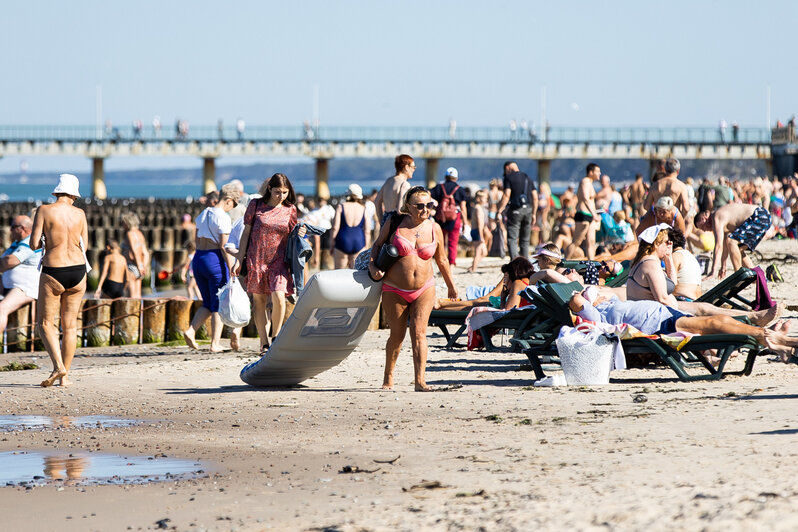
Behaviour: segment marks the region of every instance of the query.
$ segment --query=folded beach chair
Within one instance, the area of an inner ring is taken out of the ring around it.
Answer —
[[[756,280],[756,273],[752,270],[748,268],[742,267],[724,279],[715,286],[700,296],[696,301],[710,303],[716,306],[722,306],[726,304],[735,309],[745,311],[749,311],[753,309],[755,302],[740,295],[740,293],[753,284]]]
[[[622,341],[623,350],[628,354],[653,353],[659,357],[665,365],[671,368],[682,381],[714,380],[721,379],[725,375],[750,375],[757,356],[772,353],[769,349],[761,345],[752,336],[733,334],[693,336],[678,350],[661,339],[637,338]],[[536,304],[559,322],[560,327],[565,325],[572,326],[573,320],[568,306],[568,302],[574,290],[580,290],[578,283],[550,284],[541,286]],[[540,342],[527,342],[524,352],[529,359],[537,378],[543,378],[545,374],[542,369],[540,356],[556,354],[555,336]],[[747,352],[744,367],[738,371],[725,371],[725,367],[731,355],[738,351]],[[720,360],[717,367],[713,367],[700,353],[709,349],[717,349]],[[688,368],[703,368],[704,373],[694,374],[688,373]]]

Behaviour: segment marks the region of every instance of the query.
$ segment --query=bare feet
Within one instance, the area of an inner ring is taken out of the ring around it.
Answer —
[[[230,351],[230,349],[225,347],[220,344],[212,344],[209,350],[213,353],[219,353],[223,352]]]
[[[751,321],[755,324],[761,326],[765,326],[771,322],[779,317],[782,313],[784,309],[784,303],[777,303],[774,307],[760,311],[755,312],[755,316]]]
[[[68,387],[72,385],[72,381],[68,380],[69,379],[65,376],[60,379],[60,384],[58,384],[62,387]]]
[[[392,390],[393,388],[393,386],[389,384],[383,384],[382,387],[383,390]]]
[[[384,378],[382,386],[383,391],[384,390],[392,390],[394,382],[393,381],[393,376],[391,375],[385,375]]]
[[[184,339],[186,343],[191,349],[198,350],[199,347],[195,339],[193,334],[189,334],[188,330],[183,332]]]
[[[788,334],[790,329],[790,324],[789,320],[785,319],[786,320],[780,320],[768,327],[768,329],[785,334]]]
[[[234,332],[231,332],[230,339],[230,344],[231,348],[235,351],[239,351],[240,349],[240,342],[238,334]]]
[[[59,370],[54,370],[48,378],[41,382],[41,387],[49,387],[53,385],[57,380],[62,379],[66,377],[67,373],[65,369]]]
[[[420,392],[429,392],[433,391],[433,389],[424,383],[416,383],[415,386],[415,391]]]

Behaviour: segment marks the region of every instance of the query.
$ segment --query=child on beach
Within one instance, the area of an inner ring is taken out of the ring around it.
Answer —
[[[124,296],[127,271],[127,262],[125,258],[122,254],[120,244],[115,240],[107,240],[105,248],[106,252],[97,289],[94,294],[94,298],[100,298],[102,294],[106,298],[116,299]]]
[[[186,284],[187,296],[189,300],[203,300],[193,274],[192,263],[196,249],[196,245],[194,241],[186,242],[185,249],[189,252],[185,263],[181,267],[180,272],[181,280]]]
[[[488,252],[488,248],[487,243],[492,236],[487,223],[489,218],[488,213],[488,202],[487,193],[483,190],[479,190],[475,195],[475,205],[472,211],[471,221],[471,239],[474,252],[474,257],[472,265],[467,271],[474,273],[478,265],[482,258],[486,256]]]

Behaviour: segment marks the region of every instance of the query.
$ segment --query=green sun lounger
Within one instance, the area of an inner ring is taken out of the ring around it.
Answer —
[[[724,279],[715,286],[700,296],[696,301],[710,303],[716,306],[722,306],[725,304],[735,309],[746,311],[752,310],[755,303],[739,294],[755,282],[757,277],[755,271],[744,267],[739,269]]]
[[[694,336],[678,351],[660,339],[640,338],[624,340],[622,344],[625,352],[629,354],[644,353],[652,353],[658,356],[664,364],[671,368],[681,381],[716,380],[728,375],[751,375],[756,357],[772,351],[761,345],[752,336],[736,334],[719,334],[712,335]],[[546,375],[542,370],[541,357],[545,355],[556,355],[556,345],[554,341],[561,327],[565,325],[571,326],[573,322],[567,305],[573,291],[581,288],[579,283],[541,285],[537,305],[558,321],[557,331],[542,342],[527,342],[524,352],[529,359],[538,379]],[[731,355],[738,351],[747,352],[744,367],[738,371],[725,371],[725,367]],[[718,367],[712,366],[700,353],[709,349],[717,349],[719,358]],[[687,369],[696,367],[705,371],[700,374],[690,374]]]

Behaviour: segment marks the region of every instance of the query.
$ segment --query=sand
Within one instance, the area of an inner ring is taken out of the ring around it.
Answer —
[[[148,420],[152,423],[126,428],[73,428],[0,433],[0,452],[24,450],[83,452],[183,458],[204,461],[207,478],[144,485],[7,487],[0,488],[2,530],[150,530],[162,527],[178,530],[598,530],[792,530],[798,527],[798,477],[795,406],[798,402],[798,369],[760,357],[750,377],[730,377],[718,382],[682,383],[666,368],[614,372],[611,385],[587,388],[532,389],[532,373],[522,370],[523,354],[443,350],[444,338],[431,333],[428,381],[431,385],[463,384],[463,388],[427,394],[414,393],[408,340],[397,365],[395,392],[380,391],[386,331],[368,332],[360,346],[341,365],[306,382],[304,389],[256,390],[238,380],[240,367],[255,357],[255,352],[214,354],[150,346],[80,349],[73,366],[71,388],[39,388],[38,383],[49,374],[49,359],[42,353],[35,354],[41,370],[0,373],[0,415],[107,416]],[[798,303],[798,266],[782,259],[797,250],[794,240],[763,243],[764,265],[777,259],[786,281],[772,286],[773,295],[791,305]],[[499,276],[495,260],[473,276],[457,268],[457,285],[490,282]],[[29,355],[4,355],[4,360],[30,361]]]

